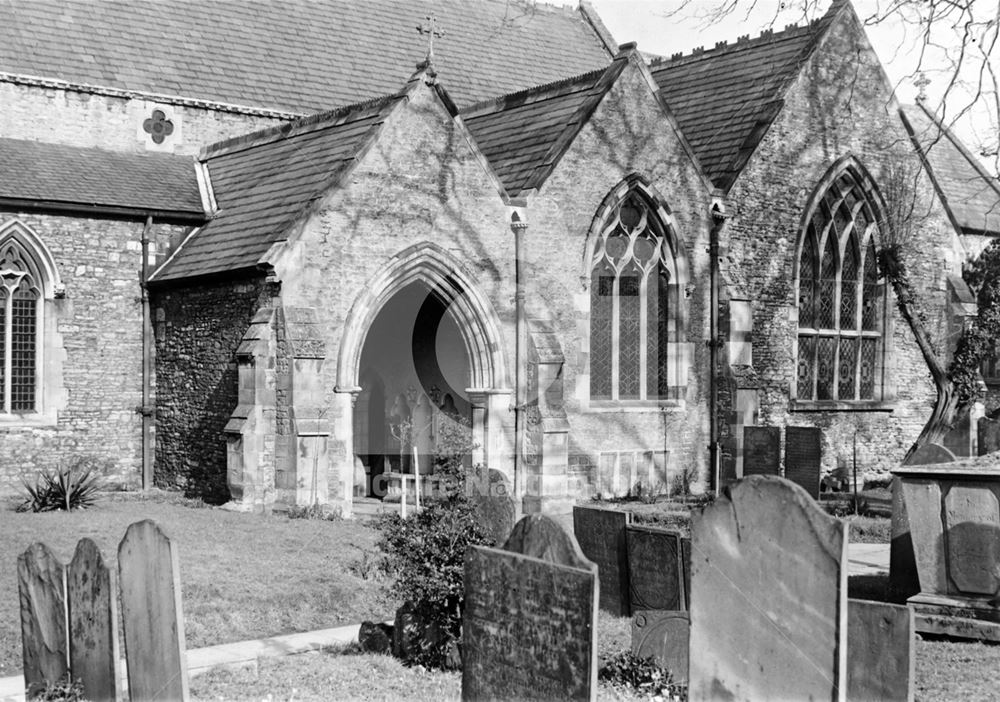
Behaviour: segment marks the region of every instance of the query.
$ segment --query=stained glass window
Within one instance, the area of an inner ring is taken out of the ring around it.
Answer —
[[[611,211],[595,243],[591,277],[590,394],[594,400],[648,400],[670,397],[670,331],[672,320],[671,298],[673,261],[665,224],[657,214],[656,208],[634,188]]]
[[[881,378],[880,358],[882,351],[882,286],[878,277],[875,243],[877,219],[857,173],[847,169],[822,195],[804,231],[799,264],[798,302],[799,308],[798,353],[796,372],[796,397],[801,400],[829,400],[852,401],[879,399]]]
[[[0,402],[0,414],[27,413],[36,411],[38,339],[38,315],[40,296],[35,275],[29,258],[15,241],[8,241],[0,250]]]

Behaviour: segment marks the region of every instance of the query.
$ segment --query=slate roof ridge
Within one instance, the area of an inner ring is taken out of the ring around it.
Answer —
[[[585,21],[589,25],[600,40],[608,54],[612,58],[616,55],[618,44],[598,13],[589,0],[579,0],[577,10]]]
[[[990,174],[976,157],[972,154],[961,140],[957,138],[949,127],[943,124],[936,114],[927,107],[923,101],[918,100],[915,105],[923,111],[926,116],[935,124],[940,131],[958,150],[961,154],[992,189],[1000,196],[1000,180]],[[903,110],[914,106],[914,105],[906,105]]]
[[[675,53],[669,56],[654,57],[649,64],[650,70],[657,70],[673,65],[684,65],[701,61],[714,59],[723,54],[729,54],[751,49],[756,49],[763,45],[772,45],[776,43],[800,38],[804,34],[821,32],[816,28],[822,18],[816,18],[806,25],[788,25],[782,31],[763,30],[759,36],[752,39],[747,35],[740,37],[733,44],[726,41],[717,42],[714,48],[695,47],[689,54]]]
[[[287,138],[314,131],[344,124],[352,118],[363,118],[384,109],[388,104],[403,97],[403,91],[388,95],[385,95],[292,120],[283,124],[264,128],[207,145],[200,150],[198,159],[202,161],[273,142],[278,139]]]
[[[564,88],[569,88],[595,80],[606,72],[613,63],[607,66],[545,84],[531,87],[523,90],[486,99],[461,108],[459,113],[466,118],[474,118],[483,114],[498,111],[516,106],[521,106],[553,97],[552,93]]]

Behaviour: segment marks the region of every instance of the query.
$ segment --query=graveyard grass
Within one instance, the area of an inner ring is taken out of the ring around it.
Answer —
[[[65,564],[71,560],[77,541],[87,536],[96,542],[106,562],[116,569],[118,546],[129,524],[145,519],[154,519],[178,546],[187,649],[223,643],[350,624],[366,619],[389,619],[396,608],[372,571],[377,532],[356,521],[293,520],[281,515],[249,515],[202,507],[199,503],[163,493],[146,498],[135,495],[107,495],[92,509],[71,512],[15,513],[15,501],[0,502],[0,564],[0,677],[16,674],[22,666],[16,566],[17,558],[32,542],[44,541]]]

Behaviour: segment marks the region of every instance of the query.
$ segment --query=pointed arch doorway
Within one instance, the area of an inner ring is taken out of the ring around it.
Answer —
[[[363,289],[348,315],[338,366],[338,392],[352,399],[343,433],[348,442],[342,476],[345,481],[345,499],[350,502],[355,494],[380,498],[378,477],[388,471],[412,473],[414,443],[422,476],[432,470],[432,456],[445,427],[467,425],[473,447],[468,463],[487,465],[513,477],[513,416],[509,406],[511,393],[497,315],[472,278],[448,252],[429,243],[402,251]],[[365,491],[353,490],[355,458],[365,467]],[[412,427],[412,433],[399,431],[403,425]]]

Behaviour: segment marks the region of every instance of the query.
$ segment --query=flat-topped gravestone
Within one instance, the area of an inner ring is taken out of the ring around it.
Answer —
[[[596,633],[598,588],[597,567],[586,559],[572,536],[546,516],[532,515],[518,522],[503,549],[473,546],[466,551],[464,580],[465,596],[462,637],[462,700],[595,700],[597,675]]]
[[[786,430],[785,465],[785,478],[801,486],[815,499],[819,499],[822,447],[822,430],[814,427],[796,427],[788,426]]]
[[[112,701],[118,699],[118,686],[120,675],[116,581],[113,571],[108,569],[96,544],[87,537],[78,542],[73,559],[67,570],[67,597],[70,640],[69,644],[70,662],[73,678],[82,682],[84,698],[96,702]]]
[[[733,485],[728,494],[692,516],[692,559],[689,700],[846,700],[847,638],[847,524],[825,513],[801,487],[775,476],[750,476]]]
[[[684,610],[688,609],[684,579],[683,547],[680,533],[664,528],[631,525],[627,529],[629,595],[632,613],[642,610]]]
[[[584,555],[597,565],[600,584],[600,608],[618,616],[627,616],[631,613],[628,590],[628,559],[626,545],[626,529],[631,521],[631,514],[625,511],[579,506],[573,506],[574,534]]]
[[[983,455],[995,452],[1000,451],[1000,420],[992,419],[986,417],[982,417],[977,420],[978,448],[978,454]]]
[[[767,426],[744,426],[743,460],[743,476],[758,474],[777,475],[779,471],[780,455],[780,428]]]
[[[130,695],[133,702],[152,700],[185,700],[189,698],[178,560],[175,547],[153,521],[145,520],[130,525],[118,549],[122,615]]]
[[[631,652],[640,658],[652,658],[662,667],[671,672],[674,681],[680,683],[687,682],[689,662],[689,637],[690,621],[688,612],[644,610],[636,613],[632,618],[631,633]]]
[[[68,649],[65,610],[65,574],[63,565],[44,543],[34,543],[20,555],[17,562],[17,574],[20,604],[23,656],[23,673],[26,689],[31,693],[45,688],[46,682],[57,682],[68,672]]]
[[[915,632],[913,610],[907,606],[851,599],[848,605],[848,700],[855,701],[878,700],[882,702],[913,702],[914,692]]]

